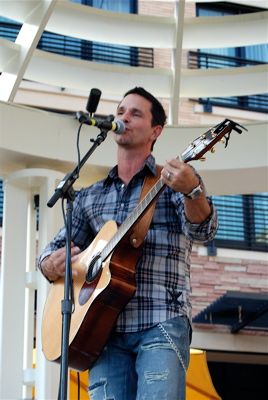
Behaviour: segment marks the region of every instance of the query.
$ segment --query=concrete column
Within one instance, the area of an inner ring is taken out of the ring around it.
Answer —
[[[57,399],[59,380],[59,366],[46,361],[41,350],[41,341],[40,334],[41,330],[42,312],[49,286],[45,279],[36,271],[35,262],[36,255],[52,237],[62,224],[60,204],[51,209],[46,208],[46,202],[53,193],[58,181],[62,178],[62,174],[55,171],[39,169],[25,169],[17,172],[9,176],[5,182],[3,233],[2,254],[2,263],[0,287],[0,399],[14,399],[29,398],[33,385],[35,389],[35,399]],[[34,194],[39,194],[40,199],[39,216],[39,232],[36,231],[36,218],[34,208]],[[36,336],[37,357],[35,370],[32,369],[33,358],[32,354],[34,335]],[[35,319],[34,312],[34,298],[37,289],[37,311]],[[38,248],[36,251],[36,239],[38,239]]]

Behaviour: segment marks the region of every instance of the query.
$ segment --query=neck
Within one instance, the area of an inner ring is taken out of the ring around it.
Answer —
[[[137,151],[131,151],[120,148],[118,150],[118,175],[122,181],[126,184],[128,184],[134,175],[140,170],[148,156],[149,156],[150,152],[144,152],[144,153],[139,150]]]

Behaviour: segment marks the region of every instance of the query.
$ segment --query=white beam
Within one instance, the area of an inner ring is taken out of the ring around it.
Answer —
[[[60,0],[56,6],[54,11],[49,20],[46,29],[51,32],[87,40],[94,40],[99,42],[119,44],[134,46],[173,49],[176,45],[176,20],[172,17],[165,17],[119,13],[89,7]],[[185,29],[183,43],[183,49],[233,47],[263,43],[267,40],[267,30],[268,12],[263,12],[231,16],[213,17],[185,18]],[[31,9],[33,1],[27,1],[13,0],[12,2],[2,1],[1,8],[2,15],[18,21],[24,22]]]
[[[178,123],[179,108],[181,77],[182,53],[182,46],[184,30],[184,21],[185,5],[185,1],[183,0],[176,4],[175,9],[176,31],[176,38],[175,47],[172,52],[172,63],[173,83],[171,89],[170,99],[169,118],[169,123],[174,125]]]
[[[8,64],[2,69],[2,73],[0,77],[0,100],[13,101],[15,95],[20,83],[24,76],[25,71],[43,31],[56,4],[57,0],[39,0],[34,3],[34,7],[25,20],[16,39],[15,43],[18,45],[18,50],[16,56],[8,60]]]
[[[73,89],[82,89],[93,87],[102,87],[104,96],[116,96],[120,95],[131,87],[137,86],[145,86],[147,90],[152,91],[159,97],[170,98],[172,95],[172,78],[171,71],[167,69],[115,66],[78,60],[53,54],[36,51],[36,56],[34,56],[25,74],[24,78],[51,85]],[[180,97],[213,97],[237,96],[267,93],[267,78],[268,64],[249,67],[214,69],[185,69],[181,71],[181,80]]]
[[[228,332],[222,332],[216,331],[212,329],[202,329],[194,325],[192,342],[191,347],[206,350],[212,350],[232,352],[257,353],[264,354],[268,354],[268,337],[266,336],[247,335],[240,333],[236,334],[232,334]]]
[[[121,44],[145,47],[152,47],[152,43],[158,43],[157,47],[170,47],[175,35],[175,29],[174,18],[168,17],[151,16],[113,12],[79,4],[75,4],[68,1],[59,1],[52,16],[48,22],[46,29],[52,32],[82,39],[91,40],[108,43]],[[31,7],[31,2],[26,2],[22,5],[20,0],[12,0],[13,5],[18,3],[18,10],[6,2],[2,5],[2,14],[7,17],[23,22]]]
[[[92,87],[102,87],[103,96],[111,97],[116,96],[120,96],[131,87],[137,86],[143,86],[152,91],[160,97],[164,97],[169,98],[171,92],[172,82],[172,74],[171,70],[160,68],[153,68],[133,67],[105,64],[81,60],[36,50],[25,74],[25,79],[29,79],[38,82],[45,83],[49,85],[80,90],[88,90]]]
[[[183,48],[187,49],[218,48],[246,46],[264,44],[268,42],[268,11],[263,11],[261,12],[220,17],[214,16],[207,17],[189,18],[185,19],[185,22]]]
[[[184,69],[182,73],[181,96],[187,98],[210,97],[244,96],[248,96],[263,93],[267,93],[268,89],[268,64],[262,64],[260,65],[234,68],[208,69]]]
[[[41,165],[49,169],[56,169],[65,173],[72,170],[76,162],[76,134],[79,124],[74,118],[38,110],[0,102],[0,175],[5,175],[7,168],[27,167],[36,167]],[[197,168],[205,179],[210,193],[217,194],[234,194],[263,192],[268,191],[268,135],[267,122],[245,124],[249,131],[239,135],[233,130],[227,150],[220,142],[216,148],[216,155],[208,154],[206,163],[194,162]],[[206,131],[209,126],[195,127],[166,127],[163,133],[159,138],[154,151],[157,161],[161,164],[167,159],[181,154],[191,141]],[[82,169],[78,185],[86,185],[92,182],[97,177],[103,177],[107,170],[116,163],[116,148],[112,135],[110,133],[103,144],[91,157],[88,163]],[[89,139],[96,136],[98,132],[97,128],[83,126],[81,138],[81,148],[85,153],[90,145]],[[217,123],[222,122],[223,116]]]
[[[19,45],[15,43],[5,39],[0,38],[0,49],[1,47],[0,56],[0,71],[4,71],[11,61],[12,59],[16,58],[18,53],[19,53]]]
[[[91,62],[63,56],[42,51],[36,49],[25,73],[24,78],[49,85],[84,91],[91,87],[99,87],[103,88],[103,97],[112,98],[120,96],[131,87],[138,85],[146,87],[149,91],[153,91],[156,96],[169,99],[173,96],[172,70],[160,68],[149,69],[151,68],[132,67],[113,65]],[[254,66],[232,68],[212,69],[184,69],[181,71],[180,92],[180,97],[217,97],[251,95],[265,93],[268,91],[268,82],[267,78],[268,64],[262,64]],[[9,47],[7,41],[1,40],[2,44],[8,47],[7,51],[11,51]],[[16,53],[16,47],[11,50]]]

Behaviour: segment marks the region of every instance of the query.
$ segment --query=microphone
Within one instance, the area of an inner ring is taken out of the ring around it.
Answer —
[[[102,93],[99,89],[95,88],[92,88],[90,92],[86,107],[86,109],[89,113],[91,115],[95,113],[97,109],[100,99]]]
[[[89,117],[88,115],[81,111],[80,111],[76,113],[76,117],[80,123],[84,123],[84,124],[97,127],[108,131],[112,131],[116,133],[117,134],[123,134],[125,130],[125,125],[123,121],[121,120],[112,121],[108,120],[104,120],[100,121],[94,118]]]

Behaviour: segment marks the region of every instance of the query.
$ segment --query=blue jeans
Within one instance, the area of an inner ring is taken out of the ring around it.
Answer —
[[[89,392],[91,400],[185,400],[186,371],[189,363],[189,351],[191,330],[189,322],[186,317],[176,317],[144,331],[132,333],[113,333],[109,340],[100,357],[90,371],[89,380],[90,381]]]

